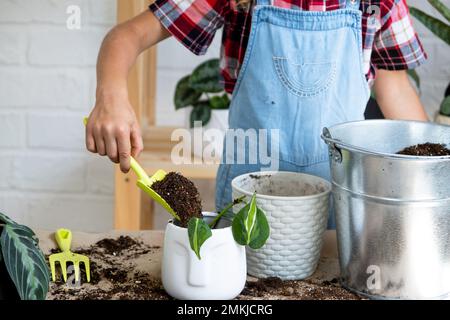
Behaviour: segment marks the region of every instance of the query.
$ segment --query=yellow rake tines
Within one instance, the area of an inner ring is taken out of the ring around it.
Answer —
[[[74,253],[70,251],[71,244],[72,238],[72,232],[67,229],[58,229],[55,233],[55,238],[59,248],[63,252],[50,255],[49,259],[52,277],[52,280],[55,282],[56,277],[55,270],[56,269],[55,265],[57,261],[60,264],[64,281],[67,282],[67,269],[66,267],[68,262],[73,263],[74,270],[75,276],[75,281],[80,281],[80,262],[84,263],[85,268],[86,272],[87,281],[90,282],[90,269],[89,258],[86,256]]]

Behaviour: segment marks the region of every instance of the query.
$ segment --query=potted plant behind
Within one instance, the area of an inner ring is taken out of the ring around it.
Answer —
[[[219,213],[201,212],[201,204],[197,189],[191,181],[177,173],[169,173],[163,180],[155,182],[152,187],[171,207],[175,213],[165,229],[162,265],[162,283],[168,294],[177,299],[202,300],[208,299],[231,299],[237,296],[244,288],[247,274],[245,245],[255,250],[262,247],[269,237],[269,225],[264,213],[257,205],[255,194],[236,215],[228,213],[233,206],[244,202],[245,197],[238,198],[224,208]]]
[[[204,130],[202,132],[203,144],[193,144],[193,154],[199,157],[203,157],[203,150],[207,145],[212,144],[210,149],[214,150],[214,155],[221,155],[223,143],[223,139],[216,139],[208,134],[207,129],[215,129],[224,135],[228,125],[228,110],[230,102],[229,96],[224,90],[223,86],[220,82],[220,77],[219,59],[212,59],[202,63],[195,68],[191,74],[185,76],[179,80],[176,86],[174,97],[174,104],[176,110],[188,107],[192,107],[189,119],[189,127],[192,129],[200,124]]]
[[[18,224],[0,212],[0,300],[15,300],[19,299],[26,300],[45,300],[49,287],[49,273],[46,261],[43,254],[38,245],[38,239],[31,229],[23,225]]]
[[[416,8],[412,7],[410,9],[411,14],[416,18],[423,24],[432,32],[441,39],[449,45],[450,45],[450,25],[447,23],[433,17]],[[445,97],[440,106],[440,110],[436,113],[435,120],[436,122],[442,124],[450,125],[450,84],[449,84],[445,93]],[[443,3],[439,0],[427,0],[449,23],[450,21],[450,9]]]

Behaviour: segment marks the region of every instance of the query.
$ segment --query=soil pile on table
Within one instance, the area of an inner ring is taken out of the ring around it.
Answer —
[[[202,218],[202,206],[199,193],[193,182],[180,174],[175,172],[171,172],[166,175],[164,179],[156,182],[152,185],[152,189],[158,193],[170,206],[180,218],[180,224],[182,227],[186,227],[190,218],[195,217]]]
[[[446,156],[450,155],[450,149],[446,148],[445,144],[426,143],[424,144],[420,144],[408,147],[398,152],[397,154],[403,155],[422,156]]]
[[[279,278],[273,277],[272,278],[260,279],[253,281],[247,281],[246,286],[238,299],[252,299],[256,298],[263,299],[278,299],[301,300],[361,300],[361,297],[341,287],[338,280],[336,279],[321,281],[316,279],[297,281],[283,281]]]
[[[130,237],[126,236],[121,236],[116,239],[104,239],[87,248],[78,249],[73,252],[89,256],[90,261],[91,277],[91,282],[87,282],[84,265],[80,265],[81,273],[81,285],[75,283],[74,277],[70,277],[71,272],[67,272],[69,276],[68,283],[64,283],[61,274],[59,265],[57,265],[57,282],[51,284],[48,299],[67,300],[152,300],[170,299],[163,289],[161,281],[141,271],[136,271],[135,264],[131,261],[139,257],[144,257],[149,253],[159,249],[159,247],[152,247]],[[55,249],[51,253],[59,252],[59,250]]]
[[[84,265],[81,266],[81,287],[74,284],[73,273],[68,272],[69,280],[67,284],[63,282],[59,265],[57,265],[57,282],[50,283],[50,291],[47,298],[51,300],[166,300],[173,299],[165,292],[158,274],[140,269],[138,265],[160,264],[161,248],[157,246],[150,246],[137,239],[125,235],[115,239],[105,238],[88,247],[75,249],[74,252],[86,255],[90,258],[91,276],[91,282],[87,283]],[[332,300],[345,300],[362,299],[357,295],[352,293],[341,287],[337,279],[329,277],[320,280],[316,277],[301,281],[283,281],[278,278],[257,279],[249,277],[243,292],[236,298],[242,300],[278,299],[293,300],[313,300],[317,299]],[[51,253],[60,252],[56,248]]]

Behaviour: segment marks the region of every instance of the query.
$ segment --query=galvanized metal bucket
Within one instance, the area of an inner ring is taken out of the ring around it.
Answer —
[[[428,123],[405,121],[374,120],[344,123],[324,130],[322,137],[329,146],[332,181],[341,274],[343,284],[350,289],[373,298],[400,299],[439,299],[450,298],[450,157],[422,157],[398,155],[395,153],[406,147],[422,143],[450,143],[450,127]]]

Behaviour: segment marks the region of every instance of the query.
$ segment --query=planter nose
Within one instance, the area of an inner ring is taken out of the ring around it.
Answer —
[[[197,256],[192,252],[190,252],[189,257],[189,266],[187,276],[188,277],[187,281],[190,286],[197,287],[205,287],[208,283],[208,270],[207,261],[204,259],[199,260]]]

